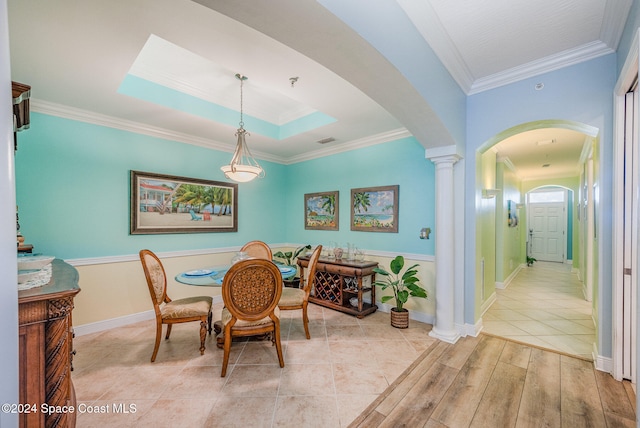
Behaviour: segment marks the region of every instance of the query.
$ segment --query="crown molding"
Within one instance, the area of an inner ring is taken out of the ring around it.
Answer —
[[[498,156],[497,161],[498,162],[502,162],[508,169],[514,173],[519,177],[517,169],[508,156]]]
[[[37,99],[32,98],[30,102],[30,107],[31,111],[58,117],[121,130],[125,131],[188,144],[229,153],[233,153],[236,146],[214,140],[206,139],[140,123],[67,106]],[[277,163],[284,163],[281,158],[267,153],[259,152],[251,152],[255,157],[260,159]]]
[[[601,41],[596,41],[577,48],[568,50],[516,67],[482,78],[476,80],[467,95],[471,95],[519,81],[553,71],[584,62],[614,52],[614,50]]]
[[[618,47],[633,0],[608,0],[606,2],[602,25],[600,32],[600,39],[608,46],[615,51]]]
[[[452,41],[429,2],[417,2],[413,0],[397,0],[399,6],[403,9],[418,31],[432,48],[450,74],[460,87],[467,95],[471,95],[519,81],[545,73],[590,60],[613,52],[617,49],[632,2],[632,0],[610,0],[606,2],[600,33],[600,40],[528,63],[499,73],[477,79],[473,75],[455,45]]]
[[[398,5],[403,9],[418,31],[432,48],[440,60],[453,78],[466,94],[470,90],[475,79],[462,57],[462,56],[444,28],[437,14],[428,1],[402,0],[397,0]]]
[[[118,118],[32,98],[30,102],[31,111],[44,114],[82,122],[150,136],[167,140],[180,142],[229,153],[233,153],[235,146],[193,136]],[[380,144],[413,136],[405,127],[391,131],[355,140],[331,147],[325,148],[288,158],[284,158],[261,152],[251,152],[255,157],[264,160],[287,165]]]
[[[405,128],[401,128],[391,131],[374,135],[325,148],[295,156],[286,159],[283,163],[288,165],[336,154],[384,143],[393,141],[404,138],[410,137],[413,135]]]

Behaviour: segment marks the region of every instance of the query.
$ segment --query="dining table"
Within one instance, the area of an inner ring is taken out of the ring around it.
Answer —
[[[221,287],[224,279],[225,275],[231,267],[231,265],[208,267],[198,269],[194,269],[179,273],[175,277],[175,281],[185,284],[195,286]],[[278,263],[274,263],[278,266],[284,281],[291,279],[297,274],[297,267]],[[222,348],[224,343],[224,333],[222,330],[222,322],[219,320],[214,322],[214,328],[216,335],[217,348]]]
[[[178,282],[189,285],[198,286],[221,287],[225,275],[232,265],[223,265],[225,266],[210,267],[195,269],[179,273],[175,276],[175,280]],[[297,268],[295,266],[291,266],[275,263],[281,272],[283,281],[289,280],[295,276],[297,272]]]

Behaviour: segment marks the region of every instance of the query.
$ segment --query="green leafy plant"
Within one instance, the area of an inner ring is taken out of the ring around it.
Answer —
[[[404,265],[404,257],[399,255],[390,262],[390,272],[378,267],[373,269],[376,274],[385,278],[375,282],[375,286],[380,286],[382,290],[392,288],[393,292],[393,296],[388,295],[381,298],[381,302],[384,303],[395,298],[396,307],[396,311],[400,312],[404,310],[403,306],[408,300],[410,296],[421,298],[428,298],[426,290],[418,284],[419,280],[416,268],[418,264],[413,265],[409,267],[402,273]]]
[[[527,266],[532,266],[533,264],[533,263],[537,261],[535,258],[528,256],[527,257]]]
[[[282,261],[287,265],[292,266],[295,260],[305,249],[310,250],[312,245],[308,245],[303,246],[299,247],[294,251],[289,251],[285,252],[279,251],[274,254],[273,253],[273,257]]]

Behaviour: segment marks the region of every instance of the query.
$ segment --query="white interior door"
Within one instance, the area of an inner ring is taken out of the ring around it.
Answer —
[[[638,176],[640,172],[638,157],[638,134],[637,127],[638,95],[636,90],[626,95],[625,106],[624,182],[624,240],[623,263],[623,287],[622,306],[623,314],[622,337],[622,377],[635,381],[636,375],[635,353],[636,347],[635,341],[636,335],[636,295],[637,291],[635,286],[638,280],[638,269],[640,265],[638,261]]]
[[[566,217],[565,202],[550,202],[548,203],[530,203],[529,207],[530,217],[530,229],[532,230],[531,243],[531,256],[539,261],[564,262],[566,238],[565,232],[566,226]]]

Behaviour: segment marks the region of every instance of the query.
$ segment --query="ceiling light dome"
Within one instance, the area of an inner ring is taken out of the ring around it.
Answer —
[[[264,178],[265,172],[251,154],[246,143],[245,135],[251,135],[244,129],[243,114],[243,82],[248,78],[240,74],[235,74],[236,78],[240,80],[240,118],[239,127],[236,132],[237,142],[235,152],[229,165],[222,166],[221,169],[227,178],[237,182],[248,182],[257,177]]]

